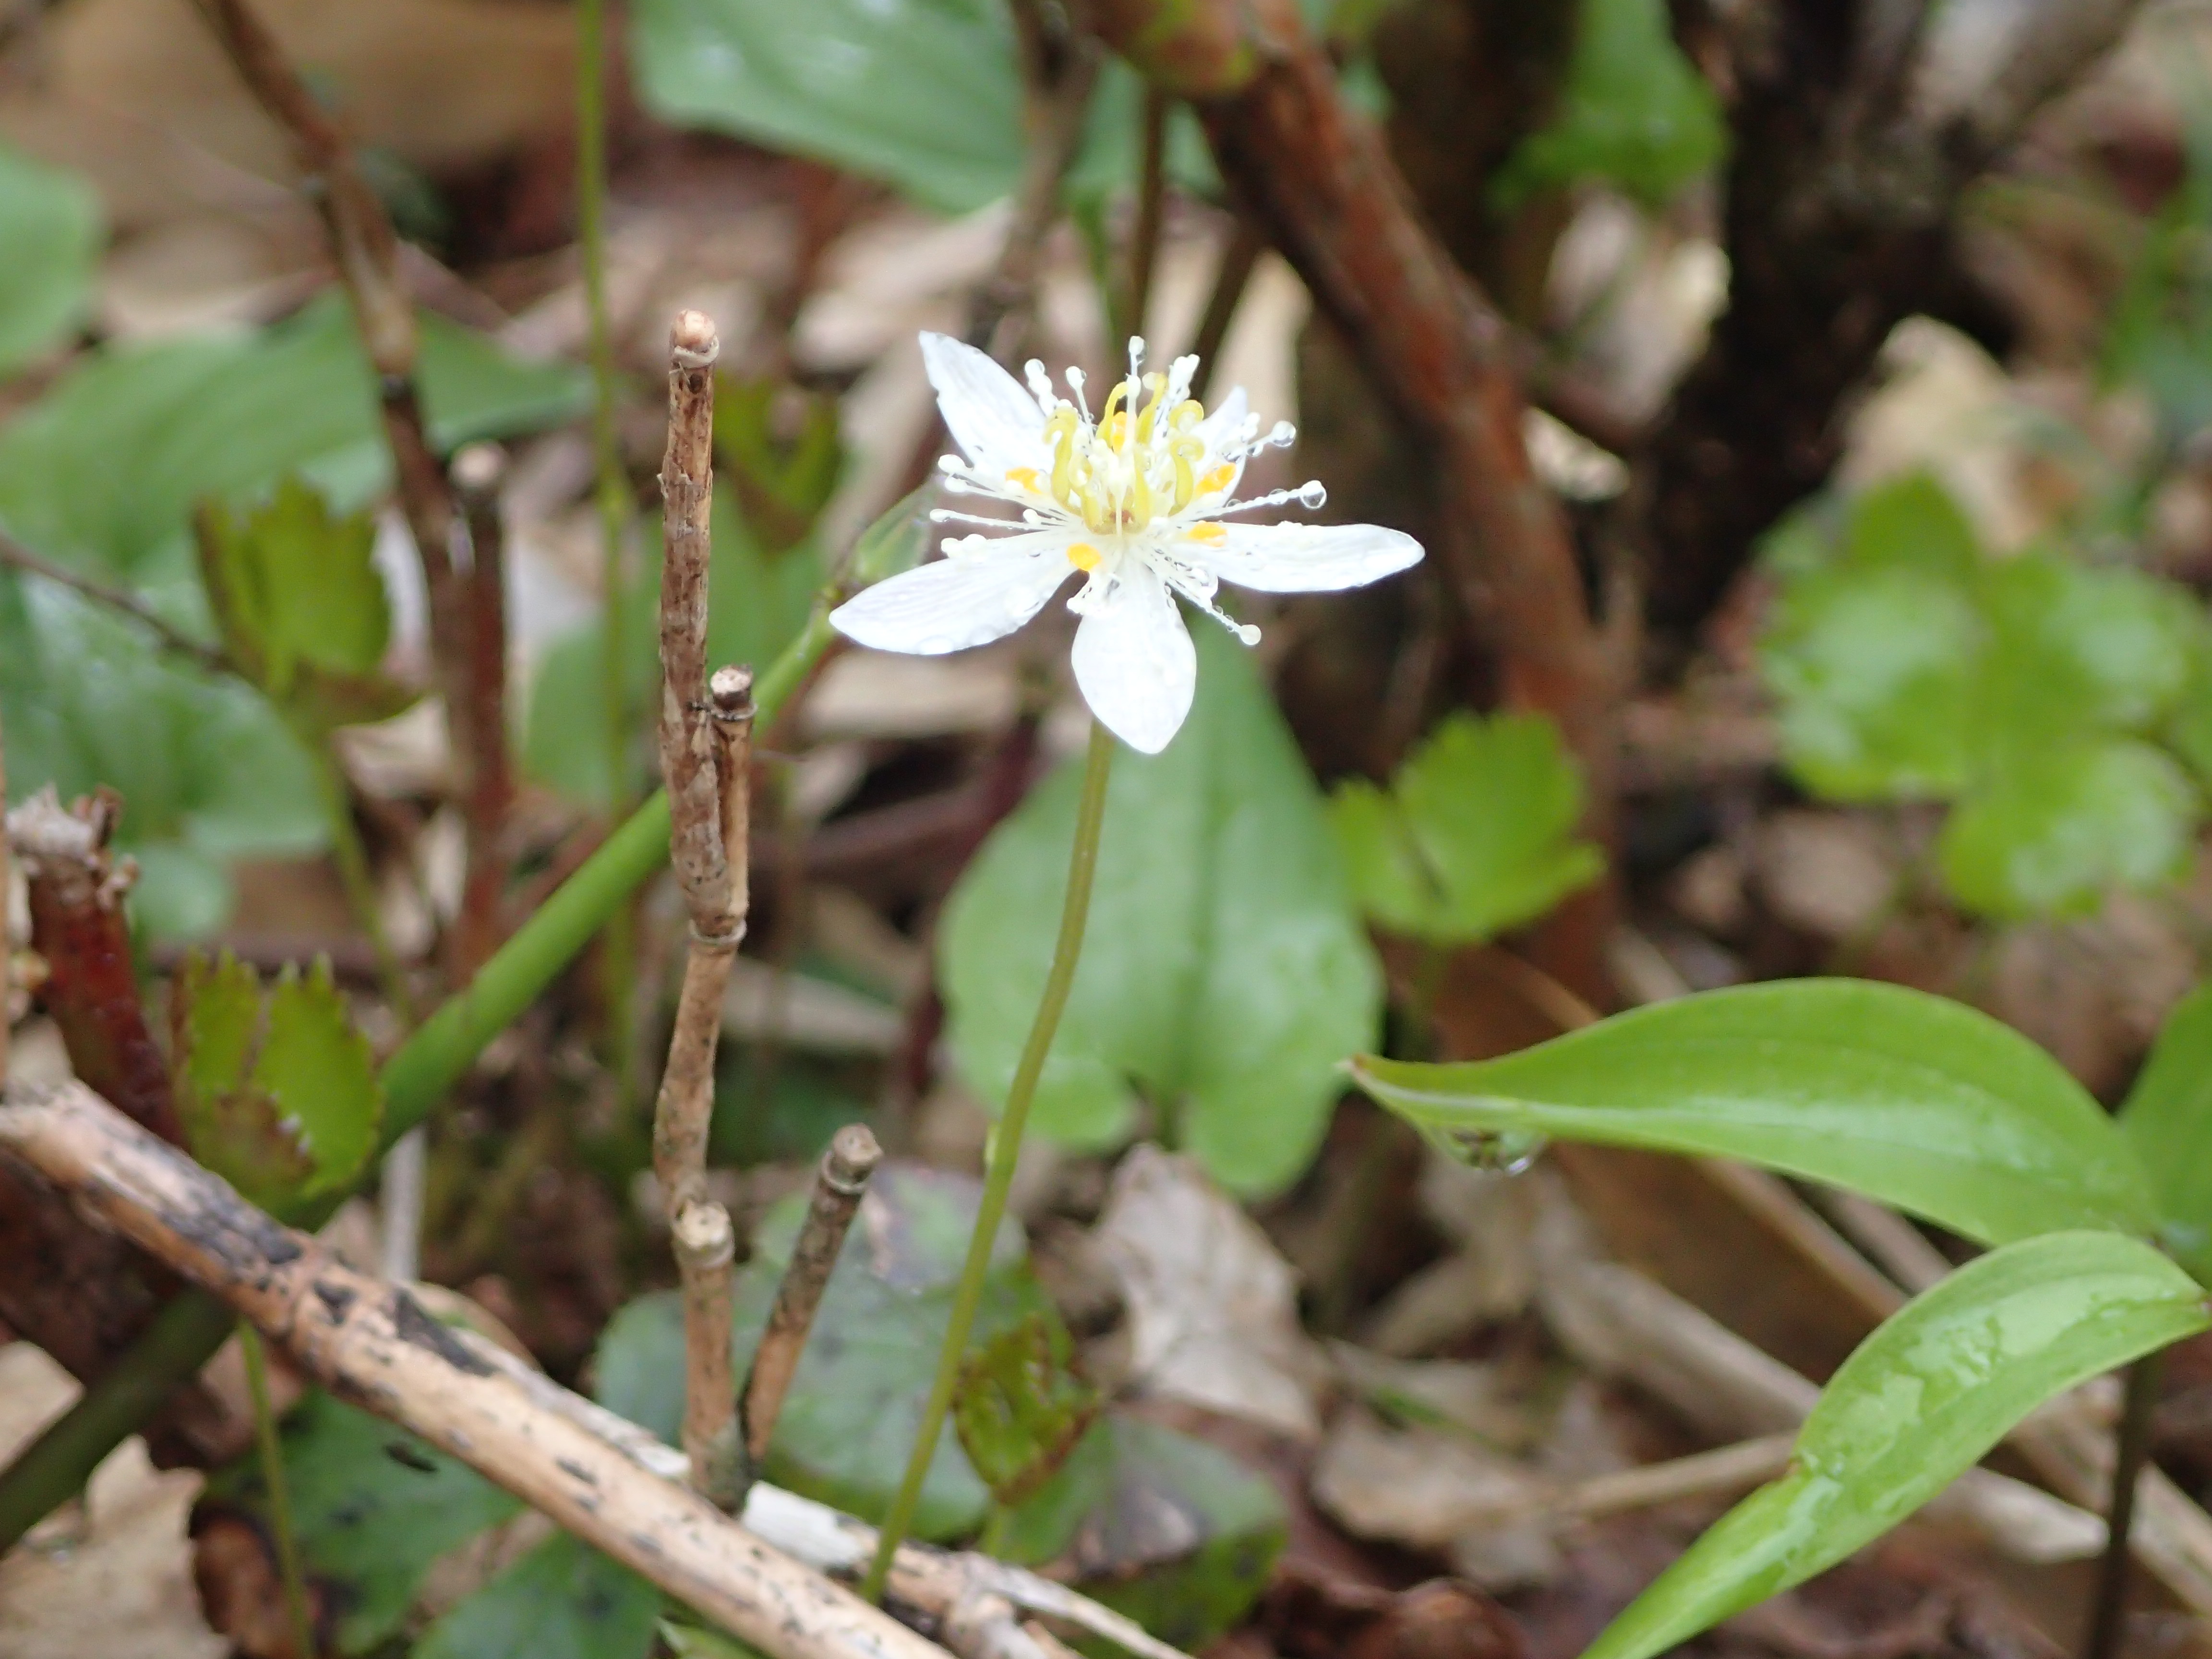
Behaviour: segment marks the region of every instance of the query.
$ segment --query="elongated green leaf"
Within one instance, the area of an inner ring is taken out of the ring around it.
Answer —
[[[1597,1638],[1584,1659],[1646,1659],[1843,1559],[1936,1496],[2039,1404],[2094,1376],[2212,1326],[2199,1285],[2148,1245],[2109,1232],[2071,1231],[2017,1243],[1978,1259],[1917,1299],[1875,1331],[1832,1376],[1799,1436],[1791,1472],[1749,1497],[1709,1530]]]
[[[5,146],[0,146],[0,374],[5,374],[55,346],[78,324],[89,303],[102,235],[101,216],[97,195],[84,179],[43,165]]]
[[[106,349],[90,356],[0,434],[0,523],[50,556],[143,581],[186,568],[188,516],[203,498],[235,501],[258,494],[288,472],[301,471],[341,509],[364,504],[382,489],[390,474],[373,374],[343,299],[331,293],[281,325],[252,335],[214,335]],[[441,448],[556,424],[580,412],[589,393],[585,375],[572,365],[526,363],[444,319],[423,318],[419,370],[432,441]]]
[[[2158,1200],[2165,1243],[2199,1276],[2212,1283],[2212,984],[2201,985],[2168,1014],[2149,1057],[2122,1108],[2118,1123],[2134,1146]]]
[[[1443,1142],[1473,1134],[1535,1135],[1738,1158],[1871,1195],[1983,1242],[2002,1243],[2069,1227],[2098,1226],[2148,1235],[2156,1216],[2148,1182],[2127,1140],[2094,1101],[2050,1056],[2019,1034],[1967,1006],[1903,988],[1844,978],[1775,982],[1717,991],[1635,1011],[1521,1053],[1477,1064],[1422,1065],[1361,1057],[1353,1076],[1376,1098]]]
[[[1338,1088],[1337,1061],[1372,1037],[1379,1000],[1379,972],[1347,892],[1316,789],[1249,653],[1203,622],[1195,629],[1200,665],[1197,701],[1187,725],[1163,754],[1116,756],[1086,938],[1070,1003],[1035,1097],[1033,1130],[1073,1144],[1108,1145],[1127,1135],[1135,1119],[1134,1082],[1179,1124],[1185,1146],[1224,1184],[1246,1193],[1272,1190],[1293,1178],[1310,1159]],[[1079,763],[1048,779],[999,830],[965,873],[948,905],[939,951],[952,1046],[964,1075],[991,1102],[1004,1099],[1053,951],[1079,788]]]

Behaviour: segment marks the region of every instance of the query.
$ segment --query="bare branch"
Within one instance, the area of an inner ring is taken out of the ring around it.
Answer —
[[[0,564],[60,585],[96,603],[125,615],[153,634],[161,648],[186,659],[210,673],[229,675],[234,672],[223,653],[181,632],[126,590],[72,570],[46,559],[0,531]]]
[[[818,1167],[807,1214],[787,1263],[745,1386],[741,1418],[747,1454],[756,1468],[764,1458],[786,1394],[854,1216],[882,1153],[874,1136],[864,1125],[848,1125],[836,1133]]]

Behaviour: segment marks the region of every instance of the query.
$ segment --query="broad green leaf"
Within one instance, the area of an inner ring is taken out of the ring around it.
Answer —
[[[725,481],[718,482],[713,508],[708,663],[770,664],[804,626],[824,575],[818,547],[809,541],[781,554],[767,554],[750,536]],[[523,768],[531,777],[580,805],[602,805],[610,799],[606,703],[605,698],[604,622],[596,620],[550,646],[532,682],[522,751]],[[646,560],[623,610],[631,643],[625,656],[629,707],[642,711],[653,706],[659,682],[657,611],[659,557],[657,547]],[[651,724],[641,717],[634,758],[643,767]]]
[[[283,1462],[295,1528],[305,1564],[337,1605],[337,1645],[347,1656],[370,1654],[399,1634],[423,1576],[439,1557],[518,1512],[520,1504],[454,1459],[403,1430],[314,1390],[287,1418],[281,1431]],[[257,1455],[250,1453],[212,1475],[204,1504],[240,1508],[266,1522],[266,1501]]]
[[[2156,1216],[2148,1182],[2124,1137],[2091,1097],[2044,1051],[2011,1029],[1959,1003],[1893,985],[1843,978],[1773,982],[1707,993],[1631,1012],[1517,1054],[1479,1063],[1425,1065],[1359,1057],[1352,1075],[1370,1094],[1444,1145],[1471,1134],[1534,1135],[1737,1158],[1872,1196],[1982,1242],[1999,1243],[2061,1229],[2096,1225],[2148,1236]]]
[[[314,742],[337,726],[386,720],[413,703],[416,694],[379,672],[391,635],[388,598],[373,558],[376,524],[366,512],[334,519],[320,495],[295,477],[287,477],[270,500],[242,514],[214,501],[204,504],[198,522],[202,578],[230,661]]]
[[[2122,1107],[2118,1121],[2134,1146],[2159,1203],[2164,1242],[2200,1277],[2212,1277],[2212,984],[2201,985],[2169,1012],[2147,1061]]]
[[[1074,1365],[1070,1337],[1059,1322],[1033,1316],[1000,1334],[967,1355],[952,1405],[953,1425],[963,1450],[998,1504],[1018,1504],[1049,1481],[1079,1443],[1100,1408],[1100,1395]]]
[[[376,1148],[383,1093],[366,1040],[351,1024],[324,958],[304,978],[288,964],[264,1000],[255,973],[226,953],[212,963],[196,953],[187,958],[176,978],[171,1001],[173,1073],[192,1152],[257,1204],[283,1214],[304,1200],[349,1186]]]
[[[844,463],[836,398],[769,377],[743,378],[718,374],[713,445],[757,541],[769,554],[782,554],[809,538],[836,489]],[[798,402],[798,433],[787,440],[778,429],[786,399]]]
[[[411,1650],[412,1659],[644,1659],[653,1648],[661,1610],[660,1593],[647,1580],[568,1534],[558,1534],[533,1549],[436,1620]]]
[[[143,629],[52,584],[0,571],[0,720],[5,720],[9,796],[16,800],[50,783],[65,800],[106,783],[125,799],[117,845],[139,860],[142,876],[131,900],[133,924],[154,939],[199,937],[227,919],[234,899],[228,866],[234,859],[301,857],[324,845],[326,823],[312,761],[261,696],[230,678],[212,678],[149,648]]]
[[[1800,1434],[1790,1473],[1753,1494],[1703,1535],[1595,1640],[1584,1659],[1646,1659],[1838,1562],[1934,1498],[2038,1405],[2091,1377],[2210,1327],[2201,1286],[2148,1245],[2110,1232],[2073,1231],[2018,1242],[1971,1262],[1909,1304],[1874,1332],[1833,1375]]]
[[[833,1275],[776,1428],[763,1473],[778,1484],[872,1520],[886,1510],[911,1446],[931,1377],[916,1358],[940,1347],[981,1187],[971,1179],[908,1165],[890,1164],[878,1171]],[[602,1337],[596,1364],[601,1402],[672,1443],[680,1425],[684,1370],[681,1306],[672,1292],[634,1300],[617,1315]],[[750,1363],[806,1205],[802,1193],[775,1206],[763,1223],[753,1258],[740,1270],[734,1352],[740,1376]],[[920,1536],[942,1540],[971,1532],[982,1522],[988,1495],[953,1436],[941,1442],[925,1486],[915,1529]],[[1054,1318],[1029,1273],[1020,1228],[1009,1219],[998,1236],[974,1340],[982,1342],[1031,1316]]]
[[[1444,944],[1485,939],[1535,918],[1603,872],[1602,854],[1572,835],[1583,799],[1580,778],[1549,720],[1538,715],[1504,714],[1488,718],[1462,714],[1449,719],[1401,768],[1387,796],[1358,780],[1338,789],[1330,805],[1347,872],[1365,912],[1392,931]]]
[[[1026,154],[1012,21],[995,0],[819,0],[799,9],[772,0],[643,0],[632,9],[629,41],[640,95],[648,108],[669,123],[721,131],[772,148],[806,155],[889,184],[923,206],[963,214],[1013,192]],[[1105,64],[1094,93],[1082,149],[1064,186],[1071,197],[1094,199],[1134,176],[1141,87],[1137,76],[1117,59]],[[1179,110],[1170,125],[1170,174],[1187,187],[1204,189],[1216,182],[1194,120]]]
[[[1978,536],[1958,501],[1941,482],[1925,471],[1912,471],[1869,489],[1852,501],[1842,538],[1841,555],[1851,567],[1864,571],[1885,568],[1912,569],[1961,581],[1973,580],[1982,567],[1984,556]]]
[[[1272,1483],[1206,1443],[1133,1417],[1115,1413],[1092,1432],[1109,1436],[1113,1472],[1104,1500],[1086,1516],[1065,1560],[1076,1584],[1086,1594],[1129,1615],[1161,1640],[1194,1653],[1241,1621],[1265,1588],[1287,1538],[1288,1517]]]
[[[1250,655],[1212,625],[1198,623],[1198,698],[1186,726],[1162,755],[1115,757],[1089,923],[1073,992],[1036,1096],[1032,1131],[1076,1145],[1109,1146],[1131,1133],[1140,1086],[1188,1149],[1224,1184],[1246,1194],[1279,1189],[1309,1162],[1338,1089],[1337,1060],[1372,1039],[1380,1000],[1380,974],[1346,890],[1320,798]],[[1079,764],[1068,764],[1042,784],[994,834],[953,891],[940,933],[939,962],[953,1051],[965,1077],[989,1103],[1002,1102],[1043,983],[1056,932],[1079,788]]]
[[[765,1659],[756,1649],[718,1630],[665,1617],[659,1625],[659,1633],[676,1659]]]
[[[292,471],[303,474],[343,510],[368,502],[385,488],[390,472],[372,373],[342,297],[331,293],[267,331],[110,347],[91,355],[0,433],[0,524],[50,556],[143,582],[189,566],[188,519],[199,501],[248,499]],[[422,317],[419,370],[432,442],[443,452],[477,438],[507,436],[562,422],[581,411],[588,398],[587,378],[574,366],[525,362],[444,319]]]
[[[0,145],[0,375],[5,375],[60,343],[82,320],[90,303],[103,234],[100,202],[94,191],[77,175],[45,166],[9,147]]]
[[[2093,913],[2114,888],[2149,889],[2175,880],[2185,872],[2201,802],[2182,767],[2148,744],[2122,738],[2055,743],[2017,757],[1958,805],[1944,825],[1937,848],[1945,880],[1963,904],[1985,915],[2007,918]]]
[[[1508,160],[1492,188],[1500,204],[1510,209],[1536,191],[1602,178],[1656,208],[1717,165],[1725,150],[1726,131],[1716,94],[1675,45],[1664,0],[1580,0],[1577,38],[1556,117],[1545,128],[1525,139]]]

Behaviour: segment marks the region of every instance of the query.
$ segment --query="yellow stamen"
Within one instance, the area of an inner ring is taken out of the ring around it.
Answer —
[[[1051,494],[1064,505],[1073,506],[1071,495],[1072,473],[1075,452],[1078,416],[1073,408],[1063,407],[1047,423],[1044,436],[1053,449],[1054,457],[1051,482]]]
[[[1043,490],[1043,482],[1036,469],[1023,467],[1011,470],[1005,475],[1006,481],[1018,485],[1032,493],[1041,494]]]
[[[1125,410],[1111,415],[1103,423],[1103,433],[1109,447],[1118,454],[1124,450],[1128,438],[1129,417]]]
[[[1143,384],[1152,394],[1152,399],[1146,406],[1137,422],[1137,437],[1140,443],[1149,442],[1166,386],[1166,377],[1158,372],[1145,375]]]
[[[1199,493],[1212,494],[1227,489],[1237,476],[1233,465],[1225,464],[1211,470],[1199,483]]]
[[[1097,549],[1087,543],[1076,543],[1067,549],[1067,557],[1071,564],[1079,569],[1087,573],[1096,569],[1101,562],[1102,556]]]
[[[1190,527],[1185,533],[1186,540],[1217,547],[1224,544],[1226,538],[1226,526],[1215,522],[1203,522]]]

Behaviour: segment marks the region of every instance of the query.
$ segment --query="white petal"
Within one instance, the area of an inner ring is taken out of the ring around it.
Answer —
[[[1044,417],[1032,395],[986,354],[948,336],[925,331],[920,337],[926,368],[947,429],[972,465],[983,472],[1001,475],[1016,468],[1048,465],[1048,455],[1042,437]]]
[[[1293,523],[1265,526],[1228,523],[1225,541],[1215,547],[1197,541],[1177,542],[1175,550],[1212,572],[1223,580],[1256,591],[1285,592],[1330,591],[1364,586],[1413,566],[1424,556],[1419,544],[1404,532],[1370,525],[1322,526]]]
[[[1014,631],[1033,617],[1075,569],[1066,558],[1066,535],[1049,534],[1006,538],[988,548],[922,565],[872,586],[833,611],[829,620],[838,630],[861,645],[886,651],[927,655],[942,654],[987,643]]]
[[[1121,560],[1118,582],[1093,597],[1079,628],[1071,658],[1077,682],[1094,715],[1127,745],[1145,754],[1158,753],[1171,740],[1188,714],[1194,696],[1196,670],[1194,648],[1174,599],[1158,577],[1141,558]]]
[[[1206,457],[1199,470],[1208,470],[1220,461],[1222,446],[1237,438],[1249,411],[1244,389],[1239,386],[1230,392],[1218,406],[1195,426],[1194,433],[1206,446]]]

